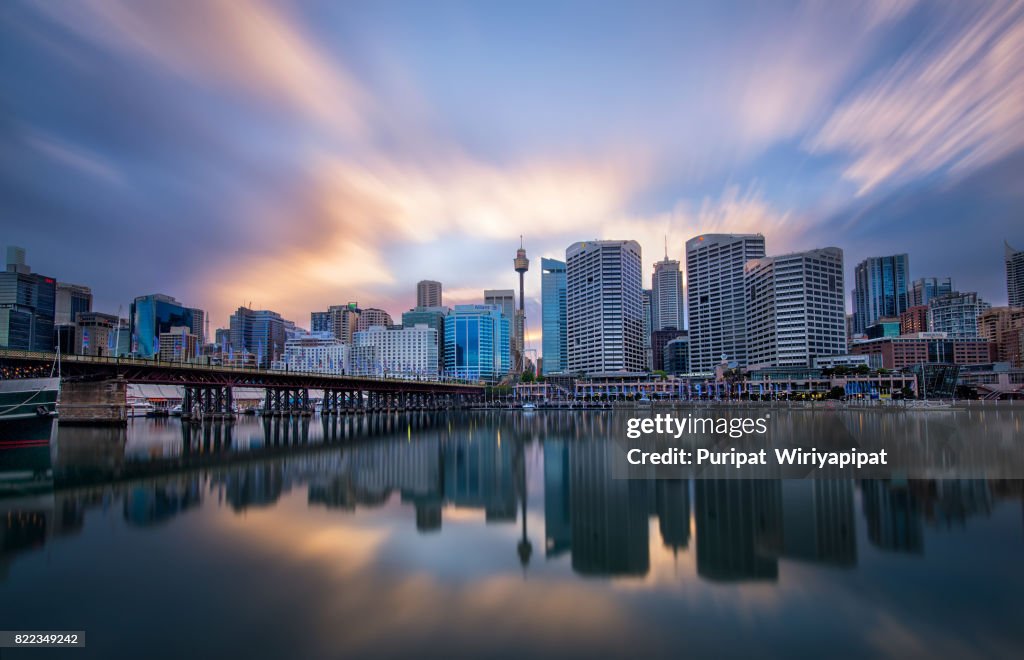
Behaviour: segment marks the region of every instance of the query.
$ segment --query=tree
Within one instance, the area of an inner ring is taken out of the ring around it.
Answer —
[[[844,387],[840,386],[833,386],[826,395],[826,398],[834,400],[840,400],[844,398],[846,393]]]
[[[526,383],[532,383],[536,380],[532,371],[524,371],[521,377],[521,382]]]

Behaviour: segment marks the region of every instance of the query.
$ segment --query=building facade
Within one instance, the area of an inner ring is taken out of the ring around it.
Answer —
[[[986,310],[992,306],[980,298],[977,293],[968,293],[954,293],[932,299],[929,303],[929,331],[946,333],[948,337],[956,339],[975,339],[979,337],[978,328],[978,317]]]
[[[1024,250],[1017,250],[1013,248],[1007,243],[1005,243],[1005,262],[1008,298],[1008,306],[1020,308],[1024,308]]]
[[[442,305],[433,307],[417,307],[402,314],[402,326],[408,328],[423,324],[436,330],[438,363],[437,367],[439,375],[444,370],[445,348],[445,321],[450,310]]]
[[[925,303],[912,306],[900,315],[900,334],[915,334],[921,332],[926,332],[929,330],[928,321],[928,307]]]
[[[443,307],[442,292],[442,286],[441,282],[429,280],[423,280],[417,283],[417,307]]]
[[[52,278],[32,273],[25,261],[25,251],[21,248],[12,246],[7,249],[7,270],[0,273],[0,347],[20,350],[43,351],[53,352],[55,337],[54,330],[55,322],[56,281]]]
[[[484,290],[484,304],[498,307],[503,315],[509,320],[509,332],[510,352],[514,360],[516,349],[518,342],[516,336],[517,325],[516,324],[516,315],[515,294],[513,289],[502,289],[500,290]]]
[[[175,327],[186,327],[196,334],[192,329],[196,327],[195,310],[182,304],[172,297],[162,294],[152,294],[136,298],[130,306],[129,323],[133,355],[145,358],[153,358],[159,355],[159,336]]]
[[[909,257],[906,253],[882,257],[870,257],[857,265],[854,272],[853,306],[854,310],[854,334],[864,333],[866,328],[882,317],[899,317],[911,304],[908,290],[909,280]]]
[[[664,349],[664,371],[670,375],[681,375],[691,373],[690,360],[690,342],[688,333],[684,333],[666,343]]]
[[[310,325],[310,333],[313,334],[328,332],[333,334],[333,326],[331,320],[331,313],[328,311],[316,311],[311,312]]]
[[[735,361],[740,365],[747,365],[746,316],[746,296],[744,278],[744,266],[748,260],[762,258],[766,255],[764,235],[759,234],[705,234],[693,238],[686,242],[687,303],[689,311],[691,366],[694,372],[710,373],[724,360]]]
[[[643,340],[641,249],[636,241],[604,240],[574,243],[566,251],[568,372],[590,374],[645,371],[646,367]]]
[[[952,279],[948,277],[943,278],[931,277],[926,278],[919,278],[913,281],[909,293],[909,306],[927,306],[931,299],[954,293]]]
[[[62,325],[75,323],[79,313],[92,311],[93,296],[90,287],[57,281],[55,299],[55,324]]]
[[[373,326],[366,330],[355,332],[351,355],[352,373],[356,375],[376,375],[393,378],[436,380],[438,376],[437,331],[423,323],[410,327],[387,328],[380,326]]]
[[[159,349],[157,356],[159,360],[170,362],[192,362],[198,357],[200,345],[198,337],[191,330],[189,326],[176,326],[171,328],[166,332],[161,332],[159,336]]]
[[[333,332],[321,332],[291,337],[286,340],[283,356],[273,364],[273,368],[297,372],[318,373],[337,375],[351,375],[350,360],[350,346],[333,336]]]
[[[911,336],[887,337],[855,342],[851,348],[851,353],[858,355],[868,355],[871,368],[902,369],[921,364],[938,363],[963,365],[991,363],[995,345],[984,339],[953,339],[940,332],[929,332]]]
[[[673,328],[666,328],[668,329],[656,330],[651,334],[652,362],[652,370],[657,371],[669,371],[666,367],[666,347],[668,343],[678,338],[689,336],[686,331]]]
[[[456,305],[445,321],[445,376],[452,378],[494,382],[506,376],[511,371],[511,347],[509,339],[511,322],[502,312],[501,308],[493,305]]]
[[[120,319],[115,315],[89,311],[78,313],[74,329],[74,353],[81,355],[96,356],[113,356],[118,355],[117,349],[120,330],[127,336],[128,332],[120,328]]]
[[[389,327],[393,324],[392,318],[389,313],[384,310],[376,308],[363,308],[360,313],[356,325],[356,331],[362,331],[374,326]]]
[[[547,258],[541,258],[542,282],[542,370],[543,374],[556,373],[565,373],[568,369],[568,343],[566,265],[563,261]]]
[[[1015,367],[1024,367],[1024,319],[1024,308],[1004,307],[993,307],[982,312],[978,319],[978,337],[995,343],[995,361],[1006,362]]]
[[[679,330],[684,330],[684,311],[683,280],[679,261],[671,260],[666,256],[665,260],[654,263],[654,271],[652,276],[651,297],[651,310],[653,322],[652,331],[672,329]]]
[[[777,366],[812,366],[816,357],[846,353],[844,268],[842,250],[834,247],[750,260],[745,267],[745,282],[747,305],[747,364]]]
[[[268,368],[283,355],[285,344],[289,334],[295,330],[295,324],[291,321],[282,318],[279,313],[269,310],[254,310],[241,306],[230,318],[230,345],[234,352],[254,353],[257,365],[262,368]]]

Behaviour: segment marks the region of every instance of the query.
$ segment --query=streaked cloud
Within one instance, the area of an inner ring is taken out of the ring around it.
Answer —
[[[841,151],[854,157],[843,176],[859,184],[861,194],[885,182],[897,182],[943,170],[958,171],[971,170],[994,161],[1024,146],[1024,6],[1017,1],[974,3],[951,3],[942,18],[890,67],[884,68],[842,102],[807,146],[814,152]]]

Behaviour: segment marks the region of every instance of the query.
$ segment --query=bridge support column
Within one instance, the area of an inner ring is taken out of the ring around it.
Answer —
[[[63,382],[61,386],[59,424],[122,425],[127,424],[127,383],[120,379],[90,382],[77,382],[71,381]]]
[[[182,403],[182,419],[199,422],[215,420],[230,420],[234,418],[232,390],[230,386],[218,385],[185,385]]]

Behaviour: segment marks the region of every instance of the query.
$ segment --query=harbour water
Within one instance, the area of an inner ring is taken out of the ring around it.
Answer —
[[[88,646],[64,653],[77,658],[453,656],[521,657],[774,656],[1020,657],[1024,650],[1024,481],[984,479],[792,480],[614,479],[606,451],[626,427],[622,412],[508,411],[282,419],[240,418],[232,424],[184,425],[176,419],[135,419],[125,428],[53,427],[50,445],[52,482],[0,500],[0,629],[84,630]],[[998,437],[1022,453],[1021,410],[900,413],[904,431],[926,442],[958,432]],[[2,658],[34,657],[41,652],[4,649]]]

